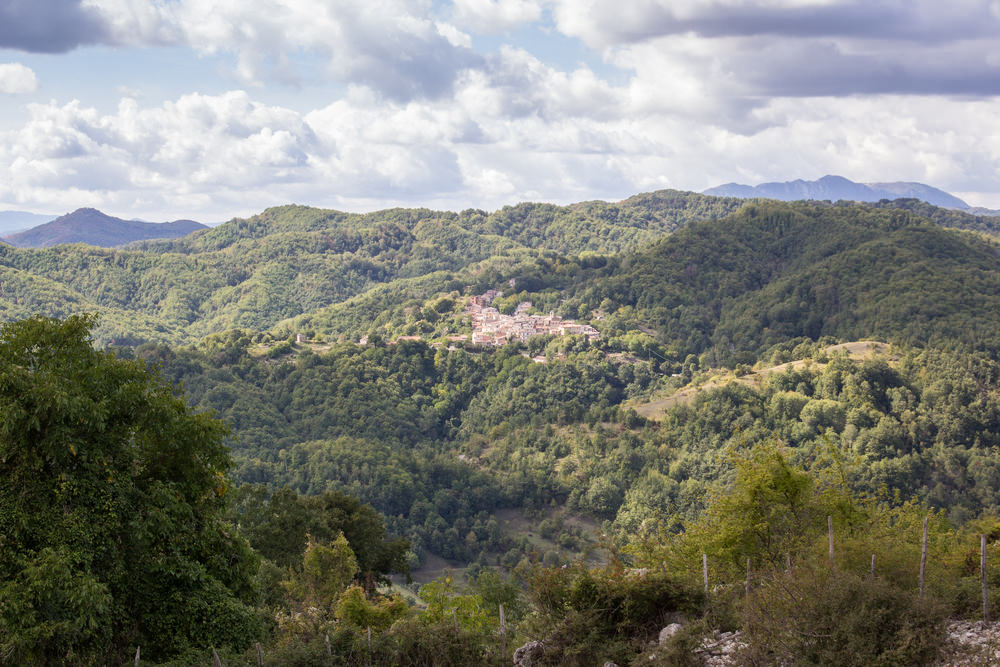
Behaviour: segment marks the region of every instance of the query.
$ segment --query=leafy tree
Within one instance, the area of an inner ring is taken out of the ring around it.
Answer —
[[[244,646],[259,631],[255,615],[248,605],[256,559],[246,543],[221,521],[230,457],[223,441],[227,427],[207,415],[193,413],[164,380],[138,363],[92,348],[89,336],[95,320],[87,315],[60,321],[40,317],[0,326],[0,658],[11,663],[114,662],[136,643],[162,659],[188,646]]]
[[[291,579],[285,584],[289,594],[300,606],[331,609],[339,597],[359,571],[357,560],[345,537],[341,533],[328,545],[315,542],[310,538],[303,554],[301,568],[295,571]]]

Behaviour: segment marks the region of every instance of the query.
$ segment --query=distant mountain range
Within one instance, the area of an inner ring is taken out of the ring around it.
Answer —
[[[806,200],[850,200],[864,202],[875,202],[886,199],[914,198],[941,207],[986,214],[996,214],[996,212],[972,208],[964,201],[942,190],[920,183],[908,182],[857,183],[840,176],[828,175],[814,181],[797,180],[784,182],[770,182],[754,186],[732,183],[717,186],[704,191],[705,195],[744,198],[765,198],[785,201]]]
[[[117,218],[92,208],[82,208],[26,231],[1,237],[3,241],[15,246],[37,248],[70,243],[83,243],[94,246],[113,247],[142,240],[183,237],[196,230],[205,229],[206,225],[190,220],[180,220],[162,223],[151,223]]]
[[[29,229],[52,220],[58,216],[33,213],[21,211],[0,211],[0,234],[9,234]]]

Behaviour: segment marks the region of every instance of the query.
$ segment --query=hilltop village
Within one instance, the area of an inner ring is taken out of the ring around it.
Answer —
[[[528,315],[532,305],[531,301],[520,302],[512,315],[501,314],[491,303],[504,294],[498,290],[489,290],[483,294],[471,297],[465,311],[471,320],[472,328],[471,343],[487,346],[502,346],[512,341],[526,341],[533,336],[582,334],[593,340],[600,339],[600,334],[594,327],[558,317],[551,312],[547,315]]]

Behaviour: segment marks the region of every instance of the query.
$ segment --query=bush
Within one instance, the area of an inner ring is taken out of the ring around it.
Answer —
[[[418,619],[404,619],[396,622],[387,632],[380,635],[377,642],[373,638],[371,664],[380,665],[453,667],[469,665],[492,665],[509,664],[499,658],[499,642],[491,634],[460,628],[456,630],[453,624],[446,621],[433,624],[427,624]],[[508,661],[511,650],[508,646]]]
[[[668,618],[678,612],[687,615],[700,613],[703,600],[700,591],[694,590],[661,573],[636,571],[626,572],[613,566],[603,569],[588,569],[579,564],[565,568],[536,568],[531,577],[529,588],[537,613],[532,619],[532,636],[545,637],[545,664],[571,665],[593,664],[597,658],[621,663],[629,661],[663,626]]]
[[[878,576],[873,579],[820,566],[801,566],[791,574],[776,572],[763,579],[746,600],[742,614],[743,639],[748,645],[744,658],[753,664],[835,665],[916,665],[930,663],[943,640],[947,609],[939,600],[929,597],[921,598],[912,592],[901,590]]]

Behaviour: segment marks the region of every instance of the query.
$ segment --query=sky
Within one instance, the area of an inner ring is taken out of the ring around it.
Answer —
[[[0,209],[60,214],[88,205],[121,217],[160,221],[184,218],[216,222],[292,202],[355,212],[398,206],[491,210],[524,201],[614,200],[661,188],[700,191],[729,181],[751,184],[837,174],[858,181],[918,181],[947,190],[975,206],[1000,207],[1000,0],[431,0],[0,0]]]

